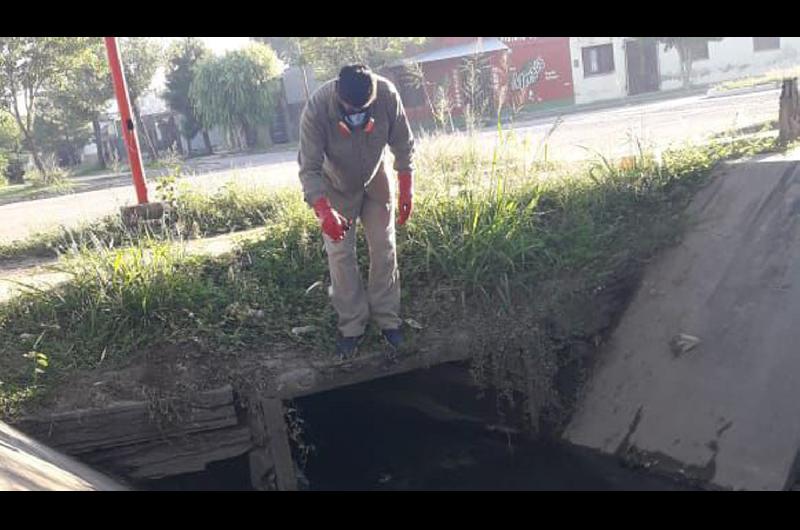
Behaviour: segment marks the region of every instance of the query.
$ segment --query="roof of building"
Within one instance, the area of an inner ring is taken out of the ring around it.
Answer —
[[[411,57],[404,58],[390,65],[391,66],[398,66],[403,64],[418,63],[425,63],[478,54],[506,50],[510,48],[496,37],[484,37],[478,38],[473,42],[440,48],[435,50],[421,53]]]

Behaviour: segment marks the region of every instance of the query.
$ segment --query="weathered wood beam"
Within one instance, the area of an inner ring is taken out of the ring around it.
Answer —
[[[262,403],[263,411],[269,437],[269,447],[275,466],[275,472],[279,491],[297,491],[297,479],[289,441],[289,435],[285,417],[285,409],[282,401],[278,399],[265,399]]]
[[[255,394],[248,397],[248,421],[251,431],[252,440],[254,447],[250,453],[251,475],[251,481],[254,488],[258,490],[268,490],[273,488],[284,491],[297,491],[297,480],[289,440],[289,435],[285,419],[285,413],[283,402],[279,399],[264,398]]]
[[[258,395],[249,396],[248,426],[240,426],[231,385],[199,394],[175,411],[178,416],[162,422],[147,401],[113,403],[105,408],[87,409],[25,417],[13,425],[30,436],[71,455],[77,455],[86,461],[136,479],[151,479],[202,470],[208,463],[238,456],[250,451],[251,479],[256,489],[298,489],[282,401],[447,363],[468,360],[469,334],[453,334],[444,341],[426,341],[427,347],[418,353],[393,357],[384,352],[360,356],[347,362],[311,360],[302,355],[290,356],[286,363],[278,367],[278,373]]]
[[[779,102],[779,142],[785,144],[800,138],[800,96],[798,93],[797,78],[783,79],[782,90]]]
[[[292,399],[390,376],[397,375],[446,363],[469,360],[469,334],[455,334],[445,343],[431,346],[417,353],[404,355],[392,356],[384,352],[362,355],[345,362],[338,362],[333,360],[319,361],[307,361],[290,368],[275,378],[270,388],[265,391],[267,396],[285,399]]]
[[[24,418],[14,424],[16,428],[45,443],[69,454],[76,455],[98,450],[161,439],[198,432],[220,429],[237,425],[238,421],[235,409],[232,387],[228,385],[222,388],[199,394],[187,408],[185,415],[176,421],[163,424],[154,419],[147,402],[128,402],[118,403],[102,409],[84,409],[56,414]]]
[[[181,437],[157,440],[125,446],[90,452],[82,456],[83,461],[114,474],[139,480],[144,479],[150,480],[183,474],[203,471],[208,464],[238,457],[248,452],[253,446],[249,429],[246,425],[237,427],[189,434]]]

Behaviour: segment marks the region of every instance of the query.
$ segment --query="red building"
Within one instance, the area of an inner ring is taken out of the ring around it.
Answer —
[[[495,112],[499,104],[506,107],[512,104],[517,108],[522,106],[571,104],[574,100],[570,60],[569,38],[539,37],[436,37],[423,52],[406,58],[387,69],[384,73],[396,82],[411,121],[428,121],[444,99],[447,103],[452,116],[462,115],[470,100],[475,98],[476,91],[480,93],[485,109]],[[479,67],[472,75],[466,66],[470,61]]]
[[[574,103],[574,89],[573,85],[569,37],[501,37],[501,41],[511,49],[508,55],[508,83],[510,99],[517,105],[555,106]]]

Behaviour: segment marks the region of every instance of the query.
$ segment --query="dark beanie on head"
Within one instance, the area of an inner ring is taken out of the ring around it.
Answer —
[[[339,97],[346,102],[354,107],[361,108],[370,104],[375,98],[376,94],[377,80],[368,66],[361,64],[354,64],[343,67],[340,71],[337,84],[337,89]]]

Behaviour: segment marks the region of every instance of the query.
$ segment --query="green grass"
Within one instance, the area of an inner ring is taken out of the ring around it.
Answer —
[[[27,200],[36,198],[47,193],[46,188],[42,188],[28,183],[20,184],[7,185],[0,187],[0,202],[12,202],[20,200]]]
[[[53,183],[43,183],[37,176],[35,171],[26,175],[26,182],[22,184],[4,185],[0,187],[0,204],[6,204],[16,202],[46,198],[68,194],[74,191],[77,185],[69,179],[74,177],[97,175],[114,172],[110,169],[102,169],[94,167],[84,167],[69,172],[60,171],[61,175]],[[4,255],[1,250],[0,255]]]
[[[37,182],[28,182],[21,184],[17,184],[0,186],[0,204],[50,197],[54,195],[62,195],[72,192],[72,184],[68,181],[61,181],[53,184],[44,184]]]
[[[123,224],[119,215],[112,215],[71,228],[61,227],[55,230],[35,234],[28,239],[0,245],[0,261],[32,256],[41,257],[53,257],[78,248],[90,248],[136,244],[143,235],[165,240],[179,238],[185,239],[203,237],[247,229],[261,225],[274,207],[274,201],[269,190],[262,188],[229,183],[212,194],[201,193],[186,183],[179,183],[173,179],[159,180],[157,197],[171,203],[172,211],[163,222],[152,223],[131,229]]]
[[[543,165],[529,139],[500,131],[495,145],[465,136],[432,137],[420,141],[415,214],[398,236],[405,315],[436,331],[468,330],[472,337],[473,370],[479,382],[508,390],[525,385],[524,374],[533,374],[542,405],[557,416],[569,400],[555,391],[556,373],[573,359],[573,346],[596,340],[603,330],[604,307],[593,302],[616,277],[634,277],[655,251],[675,241],[682,227],[679,214],[718,161],[773,149],[771,139],[725,142],[664,152],[657,158],[643,151],[626,170],[601,157],[584,166]],[[80,234],[62,266],[74,279],[51,291],[30,291],[0,306],[0,417],[49,394],[64,376],[78,371],[123,366],[137,355],[165,344],[193,342],[217,354],[292,350],[318,354],[330,351],[336,321],[324,288],[306,291],[315,281],[327,282],[327,265],[316,220],[295,191],[245,192],[227,187],[211,197],[185,190],[177,195],[175,224],[140,232],[122,232],[114,225],[99,225]],[[186,256],[180,241],[191,233],[227,231],[263,223],[262,237],[242,244],[233,257]],[[295,336],[292,327],[314,325],[319,333]],[[360,252],[361,270],[367,270],[366,252]]]
[[[70,177],[78,177],[99,175],[109,173],[113,173],[113,169],[109,167],[105,168],[100,167],[99,165],[95,164],[95,165],[79,167],[70,171]]]
[[[727,91],[758,86],[764,84],[774,84],[777,88],[784,78],[800,77],[800,67],[790,68],[770,71],[762,75],[733,80],[720,83],[714,87],[717,91]]]

